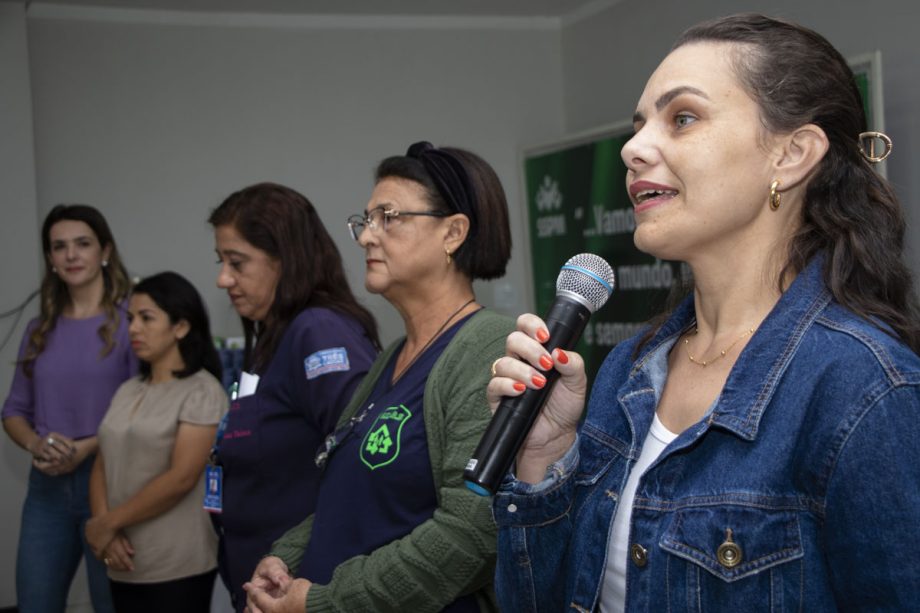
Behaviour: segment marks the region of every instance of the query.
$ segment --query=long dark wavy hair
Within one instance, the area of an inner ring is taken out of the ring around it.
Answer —
[[[62,221],[80,221],[89,226],[103,250],[109,248],[106,266],[102,267],[104,290],[101,305],[106,317],[97,332],[104,344],[100,357],[108,355],[115,347],[115,333],[118,328],[121,315],[119,311],[130,290],[130,281],[126,270],[121,261],[113,235],[103,215],[94,207],[83,204],[59,204],[52,208],[43,222],[41,234],[45,266],[40,292],[40,312],[38,325],[32,331],[27,349],[21,363],[25,374],[31,377],[35,361],[45,348],[48,334],[53,330],[61,313],[71,300],[67,286],[52,269],[50,258],[51,249],[50,230],[55,224]]]
[[[174,325],[184,320],[189,326],[189,332],[177,343],[185,368],[172,373],[178,378],[185,378],[204,368],[220,381],[222,372],[221,362],[212,338],[207,310],[196,288],[186,279],[177,273],[169,271],[150,276],[138,283],[133,289],[132,294],[145,294],[169,317],[170,323]],[[139,370],[143,379],[149,379],[151,374],[151,364],[140,359]]]
[[[910,271],[903,260],[905,225],[902,208],[889,183],[877,173],[860,152],[859,134],[867,130],[864,107],[853,74],[843,56],[821,35],[800,25],[756,14],[739,14],[699,24],[682,33],[671,50],[695,42],[724,42],[740,44],[731,52],[734,72],[749,95],[757,102],[765,129],[775,133],[788,132],[809,123],[819,126],[828,137],[829,149],[806,187],[800,227],[792,238],[786,263],[780,275],[780,285],[803,269],[816,254],[825,253],[824,280],[836,301],[890,333],[891,331],[916,353],[920,353],[920,313]]]
[[[359,304],[351,291],[344,270],[340,253],[309,200],[293,189],[273,183],[260,183],[245,188],[230,195],[211,214],[208,220],[213,227],[231,226],[251,245],[263,251],[280,264],[280,274],[272,304],[264,321],[258,322],[241,316],[245,337],[245,369],[258,373],[267,367],[288,325],[300,312],[309,307],[326,307],[350,316],[360,324],[375,347],[380,348],[376,322],[368,310]]]

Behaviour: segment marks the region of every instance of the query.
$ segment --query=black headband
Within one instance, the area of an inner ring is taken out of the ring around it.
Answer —
[[[431,178],[438,192],[453,211],[464,214],[470,219],[471,235],[477,226],[476,209],[473,202],[474,192],[469,176],[462,162],[449,152],[437,148],[427,141],[421,141],[411,145],[406,153],[406,157],[417,159],[423,166]]]

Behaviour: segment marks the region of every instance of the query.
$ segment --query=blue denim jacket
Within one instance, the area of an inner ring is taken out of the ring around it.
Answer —
[[[662,453],[639,482],[631,520],[626,595],[628,611],[756,611],[917,610],[920,605],[920,359],[909,348],[833,301],[821,278],[821,258],[816,258],[794,281],[740,355],[718,399],[702,421],[684,431]],[[635,338],[616,347],[598,373],[576,449],[551,470],[550,482],[534,487],[509,478],[494,498],[493,512],[500,529],[496,590],[503,611],[594,611],[599,604],[610,529],[621,491],[648,432],[664,380],[653,366],[694,321],[693,299],[687,299],[634,361]]]

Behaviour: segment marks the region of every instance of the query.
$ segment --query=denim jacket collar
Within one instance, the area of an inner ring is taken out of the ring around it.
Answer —
[[[802,270],[765,319],[742,351],[730,373],[721,393],[707,419],[708,423],[720,426],[747,440],[755,440],[762,415],[806,331],[832,299],[823,280],[823,257],[818,255]],[[642,351],[630,376],[630,383],[623,389],[623,396],[647,384],[646,377],[639,374],[647,365],[647,361],[663,344],[672,344],[696,322],[693,295],[685,299]]]

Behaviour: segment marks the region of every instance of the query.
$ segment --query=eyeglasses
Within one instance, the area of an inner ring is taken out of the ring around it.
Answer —
[[[389,209],[384,206],[378,206],[364,215],[358,214],[350,216],[346,222],[352,238],[357,242],[365,227],[374,232],[381,228],[385,233],[388,229],[390,219],[402,216],[416,216],[445,217],[450,215],[450,213],[439,211],[426,211],[418,212]]]

